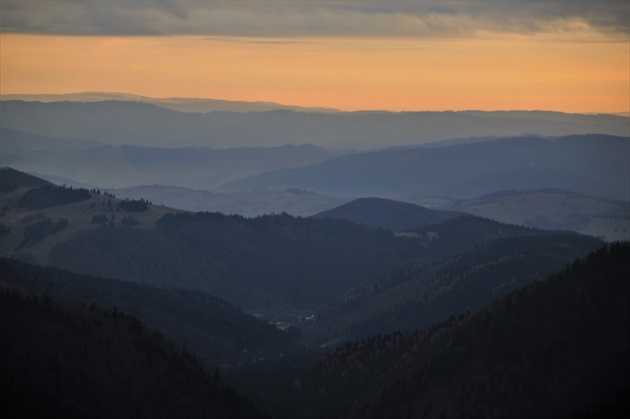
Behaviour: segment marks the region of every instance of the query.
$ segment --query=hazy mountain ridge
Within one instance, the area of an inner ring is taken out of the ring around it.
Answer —
[[[244,191],[294,187],[306,189],[329,195],[358,197],[375,196],[393,199],[411,200],[431,196],[450,196],[456,198],[468,198],[507,189],[526,189],[557,188],[612,199],[629,200],[627,168],[630,164],[630,142],[628,138],[595,134],[580,136],[571,136],[549,139],[538,137],[507,138],[477,143],[440,147],[385,150],[346,155],[302,168],[275,171],[224,185],[220,191]]]
[[[268,214],[285,212],[295,216],[308,216],[345,203],[348,199],[326,196],[299,189],[288,189],[281,191],[258,191],[243,193],[223,193],[160,185],[147,185],[111,190],[120,198],[138,199],[145,198],[157,204],[180,208],[189,211],[197,211],[220,212],[226,214],[235,214],[247,217],[254,217]]]
[[[0,137],[2,140],[0,143],[0,156],[5,166],[5,159],[25,153],[36,152],[57,153],[84,151],[105,147],[108,144],[93,141],[77,139],[59,138],[53,138],[46,136],[33,134],[6,128],[0,126]]]
[[[272,146],[309,143],[318,146],[340,149],[370,149],[391,146],[418,144],[454,138],[484,136],[512,136],[534,131],[538,134],[548,136],[591,133],[595,132],[613,135],[627,135],[627,118],[610,115],[585,115],[550,112],[412,112],[398,113],[382,112],[320,113],[279,110],[241,113],[220,111],[203,114],[177,112],[150,104],[118,101],[90,102],[55,102],[51,103],[12,101],[2,101],[1,105],[0,126],[30,133],[61,138],[81,138],[117,145],[122,144],[157,147],[179,147],[196,146],[215,147]]]
[[[255,112],[284,109],[293,111],[314,112],[340,112],[336,109],[284,105],[272,102],[260,102],[233,101],[205,98],[181,98],[177,97],[165,98],[155,98],[131,94],[111,92],[83,92],[67,94],[7,94],[0,96],[0,100],[6,101],[13,100],[32,102],[42,102],[46,103],[67,101],[78,102],[124,101],[146,103],[181,112],[206,113],[216,111],[243,112]]]
[[[609,241],[622,240],[630,240],[630,202],[610,200],[576,193],[570,191],[554,189],[541,189],[539,190],[513,190],[497,192],[466,200],[455,200],[440,205],[441,208],[469,213],[507,223],[547,229],[565,229],[597,237],[602,237]]]
[[[337,154],[308,144],[265,147],[215,149],[204,147],[171,148],[143,147],[124,145],[114,146],[79,140],[60,140],[2,128],[0,134],[3,140],[0,146],[0,159],[3,165],[25,171],[63,177],[98,188],[119,188],[150,184],[158,184],[210,190],[226,182],[281,168],[293,168],[325,160]]]

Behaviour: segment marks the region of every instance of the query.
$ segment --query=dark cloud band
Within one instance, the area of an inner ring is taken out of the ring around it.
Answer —
[[[134,0],[74,1],[65,0],[3,1],[1,5],[1,29],[3,33],[21,33],[71,35],[189,35],[251,37],[334,36],[466,36],[480,32],[525,34],[587,29],[609,34],[626,35],[630,33],[630,5],[627,0],[567,0],[422,1],[291,1],[202,1]]]

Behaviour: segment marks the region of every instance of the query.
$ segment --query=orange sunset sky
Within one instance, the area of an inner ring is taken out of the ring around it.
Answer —
[[[131,0],[92,2],[46,1],[2,1],[0,81],[1,94],[71,93],[89,91],[122,92],[154,97],[197,97],[249,101],[269,101],[292,105],[330,107],[346,110],[373,109],[403,110],[538,109],[582,113],[630,112],[630,45],[628,25],[630,2],[503,1],[397,2],[361,1],[291,1],[185,2]]]

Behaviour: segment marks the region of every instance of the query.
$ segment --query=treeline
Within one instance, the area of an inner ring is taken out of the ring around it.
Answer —
[[[39,187],[52,184],[49,182],[39,178],[19,171],[9,167],[0,167],[0,193],[6,193],[14,191],[20,186],[29,187]]]
[[[475,314],[465,313],[421,332],[409,334],[395,333],[345,345],[316,363],[294,383],[294,417],[422,418],[515,417],[625,417],[630,409],[627,403],[630,389],[630,243],[611,244],[569,265],[560,273],[507,295]]]
[[[20,199],[16,203],[18,207],[27,207],[31,209],[42,209],[50,207],[74,203],[86,200],[90,198],[92,194],[89,189],[60,186],[47,185],[31,189],[24,193]]]
[[[150,201],[142,199],[138,200],[131,199],[127,199],[122,201],[118,203],[118,208],[128,212],[143,212],[148,210],[150,204]]]
[[[0,347],[0,390],[3,396],[3,409],[16,417],[116,418],[169,418],[178,417],[201,418],[258,418],[267,417],[250,403],[224,384],[217,372],[212,373],[206,370],[193,354],[163,338],[160,333],[147,329],[139,320],[116,309],[106,310],[94,305],[58,304],[45,295],[22,294],[15,290],[0,288],[0,333],[2,340]]]

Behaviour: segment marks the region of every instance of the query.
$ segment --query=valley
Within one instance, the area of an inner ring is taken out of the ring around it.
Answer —
[[[340,144],[283,143],[260,148],[232,142],[233,147],[213,148],[186,140],[177,147],[168,147],[157,137],[150,143],[121,144],[91,131],[65,131],[59,123],[64,112],[91,112],[85,101],[54,105],[58,115],[39,119],[47,131],[20,131],[28,127],[11,123],[1,129],[0,168],[0,288],[7,307],[24,315],[1,323],[11,343],[0,347],[5,357],[3,387],[28,401],[44,397],[46,410],[84,413],[89,405],[101,413],[112,399],[126,412],[148,403],[171,386],[224,398],[227,404],[210,406],[193,394],[164,399],[166,412],[184,402],[195,412],[220,410],[227,417],[317,418],[322,417],[460,417],[464,411],[495,417],[517,413],[551,416],[616,411],[627,389],[628,317],[627,287],[630,202],[627,192],[628,138],[601,134],[472,138],[365,150],[342,149]],[[96,127],[124,111],[139,112],[134,103],[103,103],[97,94],[91,103],[106,113],[90,116]],[[174,124],[181,111],[227,104],[180,102],[167,109],[141,108],[147,119],[156,111]],[[358,117],[330,111],[315,116],[310,109],[281,110],[298,126],[311,118]],[[118,381],[147,388],[129,400],[115,391],[109,400],[98,395]],[[42,353],[19,353],[18,346],[42,345],[41,336],[63,336]],[[249,123],[268,119],[267,110],[244,108],[227,119],[258,113]],[[35,391],[10,364],[19,367],[44,385]],[[81,366],[69,368],[69,348],[80,348]],[[120,124],[122,138],[143,129],[135,119],[132,128]],[[136,348],[126,358],[109,349],[111,345]],[[87,403],[77,398],[76,380],[83,380]],[[124,376],[130,362],[139,370],[137,381]],[[547,321],[548,327],[536,334],[532,325]],[[42,106],[10,103],[9,110]],[[148,370],[157,364],[166,382]],[[605,380],[609,385],[596,389],[592,380]],[[546,383],[543,391],[531,390],[539,383]],[[574,356],[561,357],[571,346]],[[543,115],[522,113],[519,118]]]
[[[614,419],[630,416],[630,6],[629,1],[399,0],[279,0],[215,1],[185,0],[0,0],[0,384],[3,418],[84,419]]]

